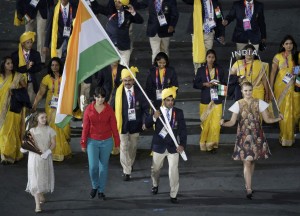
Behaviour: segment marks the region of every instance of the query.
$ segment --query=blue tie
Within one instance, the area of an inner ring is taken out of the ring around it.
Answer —
[[[128,90],[128,96],[129,108],[133,107],[132,106],[132,102],[133,98],[131,92],[131,90]]]
[[[123,19],[122,12],[120,11],[118,11],[118,27],[122,27],[121,26],[124,21]]]
[[[170,113],[170,110],[168,108],[167,110],[167,118],[169,123],[171,119]]]
[[[67,14],[66,7],[64,7],[63,14],[63,20],[65,25],[66,25],[68,17]]]
[[[252,17],[252,4],[251,3],[247,3],[246,10],[246,16],[250,21]]]
[[[155,0],[155,8],[157,13],[159,13],[161,10],[161,0]]]
[[[29,54],[27,53],[25,53],[25,59],[26,65],[29,61]]]

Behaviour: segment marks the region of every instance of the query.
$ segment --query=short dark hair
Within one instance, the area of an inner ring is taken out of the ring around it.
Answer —
[[[108,100],[108,98],[106,96],[106,90],[102,87],[96,87],[95,91],[94,92],[94,96],[97,97],[101,96],[101,97],[105,98],[105,102],[109,101]]]

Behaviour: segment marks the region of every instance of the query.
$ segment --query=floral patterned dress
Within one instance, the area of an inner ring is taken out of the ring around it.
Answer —
[[[238,114],[238,122],[237,135],[234,150],[232,157],[235,160],[249,160],[249,161],[265,159],[269,158],[271,154],[267,142],[265,135],[262,129],[260,118],[260,113],[267,109],[268,105],[267,103],[261,100],[252,98],[249,104],[243,99],[238,101],[231,107],[228,109],[231,111]]]

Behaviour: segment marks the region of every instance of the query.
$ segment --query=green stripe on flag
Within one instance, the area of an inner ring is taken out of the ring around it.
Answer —
[[[118,55],[115,50],[109,42],[106,39],[96,43],[79,54],[79,67],[77,73],[77,84],[81,83],[82,82],[87,78],[94,74],[96,72],[108,65],[120,59]]]

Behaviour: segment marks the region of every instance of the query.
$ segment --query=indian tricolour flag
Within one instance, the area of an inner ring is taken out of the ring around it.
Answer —
[[[86,0],[81,0],[79,3],[75,21],[74,22],[73,31],[69,41],[66,61],[62,78],[56,116],[55,122],[59,127],[63,127],[71,120],[73,109],[77,106],[78,90],[79,84],[99,70],[112,63],[120,59],[120,57],[109,37],[85,1]]]

